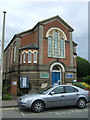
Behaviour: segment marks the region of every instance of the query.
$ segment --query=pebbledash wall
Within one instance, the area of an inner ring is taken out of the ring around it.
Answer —
[[[77,44],[73,41],[72,36],[72,32],[75,30],[65,22],[62,18],[58,16],[55,16],[53,17],[39,22],[31,29],[15,35],[8,45],[4,51],[4,72],[3,79],[4,77],[4,82],[10,80],[11,86],[11,94],[13,95],[17,95],[17,90],[19,86],[20,88],[20,79],[23,80],[23,78],[27,78],[32,85],[32,86],[37,88],[42,86],[44,83],[48,85],[56,84],[60,83],[61,84],[65,84],[72,83],[74,79],[75,81],[77,78],[76,59],[76,48]]]

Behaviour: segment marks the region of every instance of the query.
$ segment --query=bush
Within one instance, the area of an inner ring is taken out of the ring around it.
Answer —
[[[12,98],[10,94],[6,94],[2,96],[2,100],[11,100]]]
[[[83,77],[83,82],[84,82],[90,85],[90,76],[86,76],[88,77]]]
[[[74,84],[76,86],[84,89],[88,89],[89,90],[90,89],[90,85],[84,82],[78,82]]]
[[[75,86],[85,89],[85,86],[81,83],[83,82],[78,82],[74,84]]]

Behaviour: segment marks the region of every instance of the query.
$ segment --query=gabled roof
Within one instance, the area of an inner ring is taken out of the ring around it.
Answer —
[[[16,36],[21,36],[29,32],[33,32],[35,28],[39,26],[40,25],[46,24],[48,22],[53,20],[57,20],[56,19],[60,21],[63,25],[67,27],[69,31],[73,32],[74,30],[71,26],[64,21],[61,17],[57,15],[57,16],[52,17],[41,21],[36,24],[33,28],[26,31],[24,31],[20,33],[16,34]]]
[[[26,46],[19,49],[19,50],[28,49],[38,49],[38,47],[35,43],[31,43],[33,44],[30,44]]]
[[[74,30],[71,26],[64,21],[61,17],[57,15],[57,16],[52,17],[41,21],[36,24],[33,28],[26,31],[24,31],[20,33],[14,35],[14,36],[10,42],[7,46],[4,51],[6,50],[13,41],[14,39],[20,37],[24,36],[24,35],[34,31],[36,27],[37,29],[39,25],[46,24],[47,22],[56,20],[56,19],[60,21],[63,25],[67,27],[69,31],[73,32]]]

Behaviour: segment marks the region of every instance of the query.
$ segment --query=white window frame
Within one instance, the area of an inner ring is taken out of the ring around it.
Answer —
[[[23,55],[23,63],[26,63],[26,52],[24,50]]]
[[[31,50],[30,51],[28,51],[28,63],[32,63],[32,51]],[[29,56],[29,53],[31,53],[31,55]],[[29,59],[30,56],[31,58]],[[30,60],[31,59],[31,60]]]
[[[36,50],[34,50],[33,53],[33,63],[37,63],[37,57],[38,51]],[[35,52],[36,54],[36,56],[34,56]]]
[[[49,56],[50,53],[49,53],[49,51],[48,51],[48,57],[65,58],[66,55],[65,55],[65,41],[67,41],[67,38],[64,32],[60,29],[59,28],[52,28],[47,31],[47,33],[46,33],[46,37],[50,37],[51,36],[51,32],[52,32],[52,48],[51,49],[52,49],[52,53],[51,54],[52,54],[52,56]],[[57,51],[58,54],[55,54],[55,40],[54,40],[54,31],[57,31],[58,32],[58,45],[57,48],[59,49]],[[63,38],[64,41],[64,45],[63,45],[63,52],[64,54],[63,55],[61,53],[62,51],[60,47],[61,47],[61,38]],[[60,36],[61,33],[61,36]],[[62,37],[60,38],[60,37]]]
[[[22,53],[20,53],[20,63],[22,63]]]

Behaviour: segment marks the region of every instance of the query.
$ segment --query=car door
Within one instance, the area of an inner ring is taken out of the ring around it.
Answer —
[[[65,92],[64,87],[62,86],[58,86],[60,87],[57,87],[51,91],[48,95],[47,104],[47,106],[51,107],[55,107],[62,106],[64,105],[63,100],[64,100],[63,95]],[[52,95],[52,93],[53,93],[53,94]]]
[[[65,86],[65,94],[63,94],[64,98],[63,96],[64,100],[64,104],[65,106],[72,105],[76,105],[77,100],[79,93],[78,89],[75,88],[71,86]]]

